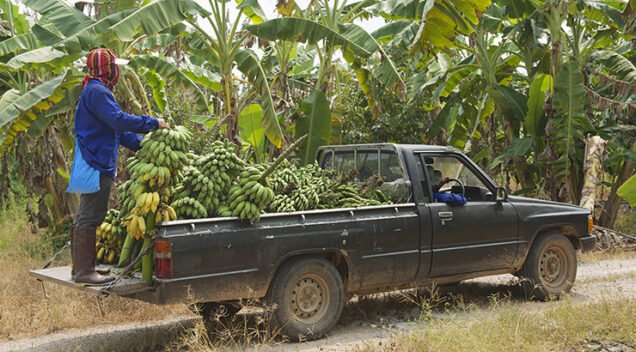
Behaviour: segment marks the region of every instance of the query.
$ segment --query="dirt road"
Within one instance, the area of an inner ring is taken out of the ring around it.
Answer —
[[[487,309],[494,309],[503,301],[521,305],[529,309],[544,309],[560,302],[530,302],[525,299],[515,277],[511,275],[501,275],[465,281],[455,285],[437,288],[432,293],[428,290],[410,290],[369,296],[355,297],[347,304],[339,323],[329,336],[321,340],[303,343],[284,343],[268,341],[264,344],[249,345],[251,349],[270,351],[348,351],[364,344],[380,344],[388,340],[392,335],[412,331],[423,317],[435,319],[449,319]],[[568,299],[584,301],[603,298],[636,297],[636,259],[622,259],[618,260],[606,260],[595,263],[579,262],[577,280]],[[83,331],[68,331],[26,340],[14,341],[0,345],[0,352],[28,350],[73,350],[79,347],[77,343],[82,340],[81,336],[102,336],[112,342],[112,334],[116,331],[119,341],[124,341],[127,337],[126,330],[138,341],[140,330],[147,330],[151,324],[165,326],[166,331],[174,332],[191,330],[192,323],[183,324],[189,319],[185,317],[173,322],[134,323],[118,326],[98,327]],[[258,330],[258,314],[251,314],[247,322],[253,325],[253,330]],[[93,339],[95,346],[105,347],[97,340]],[[90,346],[83,345],[79,348],[83,350]],[[243,345],[240,341],[233,349]]]
[[[435,319],[451,319],[479,309],[489,309],[498,304],[503,300],[523,305],[529,309],[544,309],[560,302],[531,302],[526,300],[516,283],[518,279],[511,275],[501,275],[465,281],[455,285],[440,288],[434,293],[410,291],[373,296],[348,304],[338,325],[326,339],[304,343],[285,343],[265,349],[275,351],[349,351],[367,343],[380,344],[388,340],[391,335],[408,332],[415,328],[418,321],[426,314]],[[628,296],[636,298],[636,259],[625,259],[621,260],[607,260],[592,264],[579,261],[576,282],[568,299],[584,301],[610,297],[617,298]],[[427,299],[432,306],[430,311],[424,310],[416,303],[420,301],[417,294]],[[446,313],[446,307],[454,313]]]

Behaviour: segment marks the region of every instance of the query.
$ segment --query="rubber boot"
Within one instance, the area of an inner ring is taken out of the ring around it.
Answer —
[[[75,228],[73,224],[70,225],[71,234],[70,238],[71,242],[71,255],[74,259],[76,255],[75,250],[75,241],[76,243],[74,232],[75,234]],[[97,266],[95,270],[100,274],[103,275],[107,275],[111,272],[110,268],[97,268]],[[75,265],[73,264],[72,266],[71,277],[74,282],[75,279]]]
[[[75,229],[74,233],[75,251],[75,258],[73,258],[73,264],[76,273],[74,281],[77,284],[81,284],[100,285],[108,283],[116,279],[114,276],[104,276],[95,271],[96,253],[95,249],[96,235],[96,228],[85,228],[83,229]]]

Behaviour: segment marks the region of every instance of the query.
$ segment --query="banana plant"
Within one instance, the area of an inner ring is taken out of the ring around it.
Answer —
[[[256,1],[237,1],[238,14],[232,22],[226,17],[227,11],[226,1],[220,0],[208,0],[212,11],[205,19],[212,29],[214,34],[207,33],[195,19],[188,20],[193,29],[195,38],[190,44],[189,54],[209,67],[217,70],[221,77],[219,92],[222,103],[222,116],[227,117],[226,122],[227,126],[226,137],[238,143],[236,139],[239,134],[238,88],[235,82],[241,79],[234,76],[233,71],[235,67],[247,77],[247,81],[260,96],[262,103],[263,116],[262,123],[268,140],[275,146],[279,148],[282,142],[283,136],[276,114],[267,77],[256,54],[249,49],[245,49],[243,45],[248,38],[248,33],[239,31],[239,26],[245,14],[255,23],[262,21],[262,10]]]
[[[315,45],[320,64],[316,87],[329,94],[329,86],[333,76],[333,70],[332,63],[335,52],[341,50],[344,57],[355,71],[359,78],[372,75],[385,86],[391,88],[396,87],[400,92],[405,93],[405,84],[391,59],[372,35],[352,21],[364,15],[364,10],[374,5],[376,1],[362,1],[348,5],[346,0],[340,1],[336,0],[332,3],[312,0],[307,9],[303,10],[293,1],[279,2],[278,10],[286,17],[273,19],[248,26],[247,30],[260,38],[271,41],[275,40],[304,42]],[[379,65],[371,70],[363,66],[376,52],[381,57]],[[360,84],[365,93],[368,92],[368,83],[364,80],[360,80]]]

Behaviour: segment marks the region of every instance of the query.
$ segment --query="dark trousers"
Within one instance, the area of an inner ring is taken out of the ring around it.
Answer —
[[[100,190],[94,193],[80,195],[80,201],[79,208],[73,223],[76,229],[91,228],[96,228],[102,223],[107,213],[110,193],[114,180],[108,176],[100,173]]]

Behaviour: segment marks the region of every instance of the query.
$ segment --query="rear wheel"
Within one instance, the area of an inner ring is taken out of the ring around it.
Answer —
[[[270,288],[267,301],[272,309],[270,320],[273,326],[280,328],[281,332],[293,341],[304,339],[310,340],[323,337],[327,332],[335,326],[341,314],[344,304],[344,286],[340,275],[334,266],[324,258],[313,257],[295,259],[285,264],[277,274]]]
[[[545,300],[551,297],[559,298],[563,294],[569,292],[575,280],[577,271],[576,252],[571,242],[564,236],[557,232],[547,232],[540,235],[534,242],[523,266],[518,272],[523,279],[522,283],[524,290],[529,297]]]

